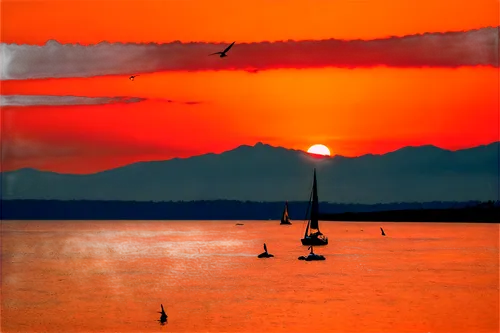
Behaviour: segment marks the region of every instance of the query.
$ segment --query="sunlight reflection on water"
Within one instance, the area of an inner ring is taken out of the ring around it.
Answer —
[[[382,223],[388,236],[381,238],[378,226],[372,223],[322,223],[322,231],[331,239],[328,246],[314,248],[315,253],[326,255],[327,260],[320,262],[301,262],[296,258],[309,252],[300,242],[304,226],[300,223],[281,228],[276,221],[245,222],[244,226],[235,227],[233,222],[132,222],[4,222],[2,237],[2,331],[7,332],[127,332],[153,332],[165,330],[173,332],[420,332],[498,332],[498,225],[472,224],[454,224]],[[156,321],[160,303],[165,304],[170,322],[162,329]],[[274,259],[257,259],[265,241]],[[35,320],[28,322],[21,319],[27,310]]]

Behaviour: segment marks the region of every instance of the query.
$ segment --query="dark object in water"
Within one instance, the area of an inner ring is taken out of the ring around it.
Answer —
[[[243,225],[245,224],[240,223],[236,223],[237,226]]]
[[[386,235],[382,227],[380,227],[382,236],[386,236]]]
[[[165,311],[164,310],[162,303],[161,306],[162,311],[161,312],[157,312],[161,314],[159,322],[162,324],[166,323],[168,319],[167,319],[168,317]]]
[[[288,211],[288,202],[285,202],[285,205],[284,210],[282,214],[280,225],[291,225],[291,222],[289,218]]]
[[[322,255],[313,254],[309,254],[306,258],[306,256],[301,256],[297,259],[299,260],[312,261],[322,260],[326,260],[326,258]]]
[[[313,253],[313,247],[311,246],[307,249],[310,249],[311,250],[309,255],[307,256],[302,256],[298,257],[298,260],[312,261],[321,260],[325,260],[326,258],[322,255],[320,255]]]
[[[314,169],[313,184],[311,195],[311,198],[309,202],[308,210],[306,216],[309,211],[309,207],[311,209],[310,218],[309,218],[303,239],[301,239],[302,245],[328,245],[328,238],[323,235],[319,229],[319,201],[317,192],[316,169]],[[313,230],[315,232],[308,233]]]
[[[274,255],[268,253],[267,251],[267,247],[265,243],[264,244],[264,250],[266,251],[258,255],[258,258],[267,258],[274,257]]]

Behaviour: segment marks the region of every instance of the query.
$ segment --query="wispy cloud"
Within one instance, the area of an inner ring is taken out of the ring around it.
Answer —
[[[153,101],[169,103],[176,103],[190,105],[197,105],[204,102],[198,101],[177,101],[169,99],[157,98],[149,99],[137,97],[125,97],[121,96],[115,97],[98,97],[76,96],[42,95],[4,95],[0,97],[0,106],[60,106],[83,105],[99,105],[121,103],[136,103],[148,100]]]
[[[41,95],[5,95],[0,97],[0,106],[56,106],[79,105],[96,105],[120,103],[137,103],[146,100],[145,98],[131,97],[96,97],[74,96]]]
[[[82,134],[77,133],[68,138],[62,139],[61,135],[48,133],[37,135],[22,133],[5,133],[2,142],[2,159],[8,162],[24,160],[38,160],[43,161],[49,158],[66,158],[73,157],[77,158],[103,156],[123,156],[143,154],[157,154],[174,155],[192,153],[191,149],[187,149],[163,142],[159,143],[150,141],[136,140],[127,137],[119,139],[102,136],[90,138]]]
[[[223,48],[226,44],[202,43],[185,43],[177,42],[162,44],[129,44],[104,42],[94,45],[62,44],[52,40],[41,46],[9,44],[1,43],[0,48],[2,61],[0,74],[2,80],[38,78],[86,77],[102,75],[127,75],[131,73],[142,73],[164,71],[231,70],[247,70],[253,72],[260,70],[280,68],[310,68],[331,66],[348,68],[380,66],[407,67],[451,67],[484,65],[498,67],[498,28],[489,27],[480,29],[461,32],[429,33],[417,35],[370,40],[355,40],[349,41],[332,39],[315,41],[295,41],[248,43],[238,43],[232,48],[228,57],[223,59],[207,55]]]

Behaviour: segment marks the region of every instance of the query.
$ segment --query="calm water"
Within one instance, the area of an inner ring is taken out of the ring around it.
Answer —
[[[69,222],[7,221],[2,224],[2,332],[350,332],[499,332],[499,224],[352,223],[322,222],[321,229],[331,240],[328,246],[315,248],[315,252],[326,256],[326,261],[312,262],[299,261],[296,257],[309,253],[299,242],[305,227],[304,222],[296,222],[291,226],[281,226],[275,221],[241,221],[244,226],[235,226],[236,221],[153,222],[149,221],[87,221]],[[170,318],[164,327],[158,324],[161,302]],[[274,259],[257,259],[265,241]],[[380,236],[379,226],[383,226],[387,236]]]

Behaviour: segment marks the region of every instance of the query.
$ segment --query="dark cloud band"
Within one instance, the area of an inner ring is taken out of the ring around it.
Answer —
[[[1,43],[1,80],[41,78],[84,77],[104,75],[127,75],[131,73],[141,73],[165,71],[238,70],[256,72],[260,70],[284,68],[307,68],[334,67],[351,68],[380,66],[401,67],[427,67],[498,66],[498,44],[499,32],[498,28],[489,27],[480,29],[461,32],[429,33],[418,35],[371,40],[343,40],[293,41],[249,43],[237,43],[228,53],[228,57],[222,59],[208,54],[223,50],[226,44],[197,43],[133,44],[103,42],[95,45],[84,46],[79,44],[61,44],[55,41],[49,41],[43,46],[8,44]]]

